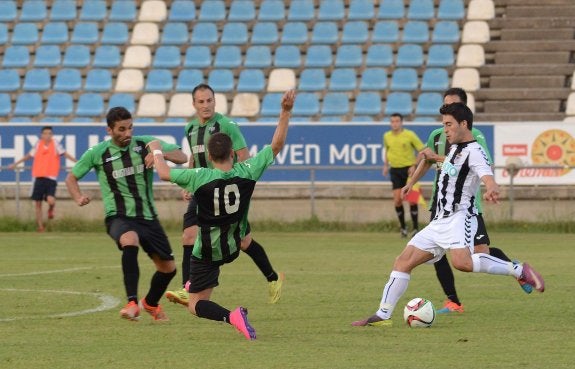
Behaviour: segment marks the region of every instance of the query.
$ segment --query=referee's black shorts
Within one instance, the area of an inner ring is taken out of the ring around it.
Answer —
[[[57,181],[50,178],[44,177],[37,177],[34,182],[32,194],[30,199],[37,201],[45,201],[49,195],[54,198],[57,186]]]
[[[167,236],[160,223],[157,219],[151,220],[127,217],[108,217],[105,221],[108,235],[115,240],[119,249],[122,250],[120,242],[121,235],[134,230],[138,236],[139,241],[142,248],[151,258],[153,254],[158,255],[161,260],[174,260],[173,253]]]
[[[207,262],[196,258],[192,256],[190,266],[190,271],[188,291],[190,293],[198,293],[204,290],[215,287],[219,285],[219,281],[220,267],[225,264],[231,262],[237,258],[239,254],[239,251],[237,251],[224,261],[212,262]]]
[[[410,167],[408,166],[409,167],[390,168],[389,172],[391,181],[392,183],[392,189],[400,189],[404,187],[406,185],[408,176],[408,172]]]

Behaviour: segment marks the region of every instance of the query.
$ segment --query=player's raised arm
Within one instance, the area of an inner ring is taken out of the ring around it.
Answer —
[[[281,110],[278,123],[272,139],[271,146],[273,152],[275,156],[283,149],[287,135],[289,120],[294,103],[296,94],[294,90],[290,90],[285,92],[282,98],[281,105]]]

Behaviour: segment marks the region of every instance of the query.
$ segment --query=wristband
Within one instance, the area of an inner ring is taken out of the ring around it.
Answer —
[[[157,155],[161,155],[163,158],[163,154],[162,150],[155,149],[155,150],[152,151],[152,152],[154,156]]]

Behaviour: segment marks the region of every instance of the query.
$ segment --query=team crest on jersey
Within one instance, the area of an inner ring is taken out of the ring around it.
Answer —
[[[457,169],[454,165],[447,161],[444,161],[441,169],[445,172],[450,176],[453,177],[458,175],[458,171]]]

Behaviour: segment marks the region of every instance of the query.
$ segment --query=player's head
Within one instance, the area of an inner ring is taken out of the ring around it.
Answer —
[[[403,119],[403,118],[402,114],[398,113],[393,113],[390,117],[390,124],[392,131],[398,132],[399,131],[402,129]]]
[[[440,109],[440,113],[443,117],[443,125],[447,140],[451,143],[456,143],[463,142],[471,137],[471,131],[473,123],[473,114],[467,105],[461,102],[455,103],[443,105]]]
[[[219,132],[211,136],[208,142],[208,152],[210,160],[217,163],[222,163],[228,160],[233,160],[234,154],[233,150],[232,141],[230,137],[226,134]]]
[[[131,141],[133,129],[132,115],[125,107],[112,107],[109,111],[106,117],[108,128],[107,126],[107,131],[115,145],[122,147],[129,145]]]
[[[197,85],[192,92],[193,100],[193,104],[200,122],[204,123],[214,116],[215,112],[215,94],[213,89],[207,84],[201,84]]]
[[[465,91],[461,88],[455,87],[451,88],[450,88],[444,92],[443,97],[443,103],[446,104],[450,104],[459,102],[462,103],[467,104],[467,95]]]
[[[52,139],[53,135],[53,128],[50,126],[43,126],[41,130],[41,139],[46,142],[48,142]]]

